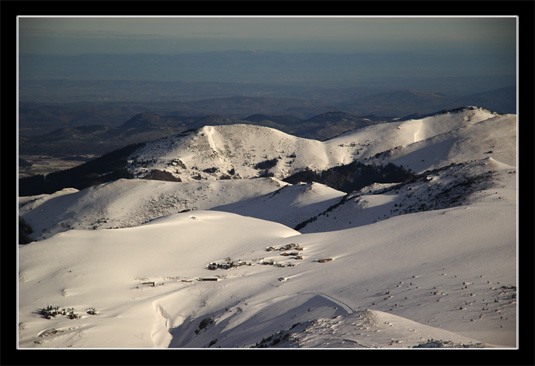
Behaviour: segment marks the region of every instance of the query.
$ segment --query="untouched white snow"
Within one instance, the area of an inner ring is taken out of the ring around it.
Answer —
[[[351,314],[358,310],[372,309],[390,313],[426,325],[446,330],[472,339],[473,343],[488,343],[501,346],[515,346],[516,318],[515,292],[515,218],[506,201],[499,204],[488,202],[465,207],[399,216],[371,225],[334,232],[302,235],[282,225],[227,213],[202,211],[172,215],[135,228],[89,231],[72,230],[20,248],[20,347],[189,347],[206,347],[216,338],[215,345],[223,347],[250,347],[280,330],[289,330],[293,324]],[[64,316],[44,320],[36,311],[49,305],[74,309],[83,319],[69,319]],[[280,255],[280,251],[266,252],[266,247],[279,247],[293,242],[302,247],[302,259]],[[207,270],[208,263],[227,259],[249,263],[238,268]],[[382,347],[394,336],[384,329],[384,337],[370,345]],[[422,343],[437,337],[427,333],[424,328],[418,331]],[[326,327],[325,333],[341,342],[345,336]],[[213,323],[197,332],[201,320],[213,317]],[[39,337],[42,331],[57,329],[56,334]],[[88,315],[85,310],[92,307],[98,311],[97,315]],[[197,281],[204,277],[218,278],[218,281]],[[261,264],[271,259],[281,266]],[[440,341],[460,342],[457,336]],[[367,344],[353,333],[353,341]],[[330,262],[319,263],[322,258],[333,258]]]
[[[186,136],[162,139],[136,154],[132,170],[140,174],[154,168],[178,173],[183,183],[123,179],[83,190],[69,190],[20,200],[20,213],[32,226],[39,241],[19,246],[18,340],[20,348],[235,348],[264,347],[299,348],[358,348],[467,347],[514,348],[517,343],[517,295],[516,240],[517,192],[515,115],[500,116],[477,107],[415,120],[370,126],[325,142],[300,139],[270,129],[239,126],[207,127]],[[278,157],[277,164],[268,169],[279,179],[306,166],[320,169],[352,161],[402,164],[421,174],[411,181],[387,185],[375,184],[348,195],[317,183],[289,185],[271,178],[215,180],[233,169],[233,178],[258,176],[255,164]],[[61,313],[47,319],[43,310],[50,306]],[[314,217],[299,232],[289,227]]]
[[[310,184],[305,183],[286,186],[272,193],[226,205],[215,207],[212,209],[216,210],[235,213],[242,215],[278,222],[290,227],[293,227],[314,215],[319,214],[338,202],[346,194],[326,186],[322,184],[314,182]]]
[[[367,163],[386,164],[390,162],[396,165],[402,165],[417,172],[422,172],[426,170],[439,168],[452,163],[459,163],[474,160],[478,160],[484,157],[491,157],[501,162],[512,166],[516,166],[516,115],[505,115],[494,117],[418,141],[412,144],[402,145],[386,150],[377,157],[369,157]]]

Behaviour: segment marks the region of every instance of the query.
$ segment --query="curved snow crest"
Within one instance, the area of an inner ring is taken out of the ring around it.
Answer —
[[[255,217],[281,223],[290,227],[294,227],[298,224],[314,215],[324,211],[341,200],[346,194],[319,183],[314,182],[309,184],[305,183],[285,186],[274,192],[222,206],[214,207],[214,210],[236,213],[242,215]]]
[[[49,200],[60,196],[72,194],[77,193],[79,190],[72,188],[66,188],[59,191],[55,192],[51,194],[44,194],[33,196],[19,197],[19,214],[22,215],[35,209]]]
[[[284,237],[298,235],[302,234],[284,225],[266,220],[252,217],[248,217],[233,213],[213,210],[196,210],[198,211],[187,212],[160,217],[137,227],[127,228],[133,230],[137,228],[144,228],[154,226],[163,226],[176,227],[182,225],[190,226],[191,225],[209,225],[222,232],[232,232],[235,237],[240,237],[240,235],[247,235],[255,232],[247,229],[247,225],[256,226],[265,226],[265,229],[269,231],[269,235]],[[203,235],[207,235],[205,232]]]
[[[476,348],[495,347],[470,338],[442,329],[426,325],[383,311],[367,309],[356,311],[342,304],[336,299],[321,293],[305,292],[273,298],[260,304],[250,304],[250,310],[245,311],[238,305],[211,314],[203,319],[210,319],[208,326],[193,331],[193,327],[197,326],[198,320],[185,323],[171,331],[173,338],[169,344],[169,348],[201,348],[207,345],[215,345],[222,348],[232,348],[236,346],[244,348],[409,348],[425,346],[426,342],[437,340],[441,343],[434,347]]]

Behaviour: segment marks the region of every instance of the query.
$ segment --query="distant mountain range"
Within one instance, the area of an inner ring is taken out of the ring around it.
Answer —
[[[130,144],[156,139],[207,125],[222,125],[239,123],[252,124],[270,127],[301,137],[324,140],[353,129],[379,122],[388,122],[400,118],[415,117],[468,105],[476,105],[501,113],[516,113],[516,87],[509,87],[457,97],[418,90],[401,90],[361,96],[328,105],[324,105],[297,98],[249,97],[242,96],[226,97],[184,102],[140,103],[126,103],[54,105],[44,105],[32,103],[20,103],[20,154],[25,155],[46,155],[61,156],[77,154],[103,154]]]
[[[429,92],[418,90],[403,90],[381,93],[363,97],[343,102],[336,105],[342,110],[362,111],[362,113],[373,114],[383,113],[387,111],[394,115],[403,116],[413,113],[426,114],[442,109],[449,109],[456,108],[463,105],[476,105],[502,113],[516,113],[516,87],[506,87],[490,91],[476,93],[460,96],[450,96],[438,93]]]
[[[456,91],[449,90],[444,80],[428,81],[428,85],[416,85],[424,88],[408,89],[399,89],[395,85],[378,87],[362,86],[328,88],[313,86],[206,83],[199,84],[126,82],[120,81],[106,83],[54,81],[22,81],[19,109],[19,132],[21,136],[33,136],[44,135],[64,127],[74,128],[86,125],[105,125],[117,127],[137,114],[146,112],[162,116],[189,117],[187,123],[191,123],[191,116],[198,118],[211,115],[220,115],[233,120],[242,120],[257,114],[270,116],[271,121],[279,124],[276,128],[286,128],[290,132],[305,135],[302,131],[288,129],[288,122],[312,118],[317,115],[333,111],[340,111],[360,117],[371,115],[400,118],[413,113],[425,114],[470,105],[476,105],[501,113],[516,113],[516,86],[492,88],[501,85],[511,85],[507,80],[489,81],[469,77],[465,83],[451,81]],[[53,104],[40,96],[55,95]],[[477,87],[466,85],[471,79]],[[280,116],[292,116],[288,119],[281,120]],[[125,94],[125,90],[132,90],[131,94]],[[197,99],[192,99],[192,95],[197,95]],[[272,116],[279,116],[275,121]]]
[[[375,123],[391,121],[391,118],[372,116],[360,117],[342,112],[327,112],[307,119],[303,119],[288,115],[271,115],[255,114],[239,119],[231,119],[218,114],[202,116],[182,116],[162,115],[154,113],[143,112],[135,115],[123,124],[115,127],[107,125],[87,125],[76,127],[65,127],[41,136],[20,136],[20,154],[25,155],[45,155],[60,156],[86,154],[95,154],[100,155],[131,144],[153,140],[209,125],[251,124],[275,128],[297,136],[322,140],[329,138],[346,131]]]
[[[281,180],[297,175],[289,182],[308,181],[317,181],[327,184],[333,180],[337,181],[332,187],[336,189],[356,189],[354,184],[349,184],[363,168],[360,164],[371,164],[375,166],[385,166],[392,162],[397,166],[417,172],[440,166],[443,160],[455,161],[455,155],[498,156],[510,163],[511,157],[496,149],[488,136],[479,132],[480,126],[495,125],[507,136],[515,130],[513,115],[502,115],[477,107],[467,107],[433,114],[426,117],[410,118],[384,123],[375,123],[369,120],[363,121],[344,113],[331,113],[314,117],[304,122],[325,124],[325,118],[363,124],[356,129],[324,141],[299,137],[270,127],[247,124],[224,124],[198,127],[147,142],[132,144],[71,169],[20,180],[20,195],[31,195],[54,192],[63,188],[73,187],[78,189],[120,178],[138,178],[188,182],[198,180],[245,179],[264,177],[274,177]],[[144,131],[165,118],[145,113],[124,124],[126,128],[134,126]],[[371,171],[375,181],[391,176],[407,176],[404,171]],[[423,154],[420,160],[408,157],[436,146],[442,147]],[[469,141],[478,138],[477,150],[469,143],[463,145],[462,141]],[[376,136],[384,136],[380,143],[372,143]],[[98,136],[101,129],[88,132]],[[347,165],[345,170],[333,170]],[[212,116],[211,121],[222,121]],[[298,176],[308,171],[313,174]],[[251,119],[263,119],[257,115]],[[503,145],[512,143],[507,139]],[[402,149],[403,144],[411,147]],[[114,129],[107,133],[117,133]],[[471,135],[478,132],[477,137]]]

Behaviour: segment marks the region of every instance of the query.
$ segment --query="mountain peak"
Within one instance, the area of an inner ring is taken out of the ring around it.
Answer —
[[[246,124],[206,126],[188,135],[181,134],[150,142],[129,157],[130,163],[127,169],[136,177],[143,177],[150,168],[169,172],[185,181],[205,179],[252,178],[273,176],[280,179],[306,167],[319,170],[338,164],[346,158],[342,148],[338,146],[330,147],[318,141],[296,137],[273,128]]]
[[[498,113],[490,111],[484,108],[476,106],[464,106],[460,107],[451,109],[444,109],[438,112],[427,115],[425,117],[442,115],[447,114],[473,113],[481,112],[482,113],[490,115],[488,116],[494,115],[498,115]]]

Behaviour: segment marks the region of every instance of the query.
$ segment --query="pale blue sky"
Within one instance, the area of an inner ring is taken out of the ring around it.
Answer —
[[[21,53],[54,54],[68,55],[90,53],[155,53],[168,54],[207,51],[236,50],[258,50],[290,52],[365,52],[425,51],[429,52],[451,50],[473,52],[485,51],[514,53],[516,42],[516,17],[479,17],[473,18],[429,17],[407,18],[402,17],[382,18],[364,17],[151,17],[90,18],[84,17],[19,17],[19,44]]]

